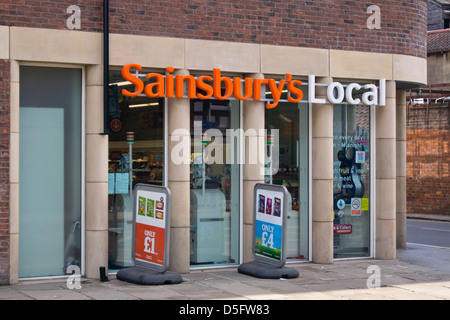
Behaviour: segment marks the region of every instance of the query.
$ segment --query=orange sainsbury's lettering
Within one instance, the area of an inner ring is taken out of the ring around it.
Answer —
[[[251,98],[252,96],[252,81],[254,81],[250,78],[245,78],[245,87],[244,92],[245,90],[245,96],[242,96],[241,87],[241,78],[237,77],[233,77],[234,89],[234,95],[236,99],[241,100],[246,100]]]
[[[267,109],[271,109],[277,106],[278,103],[280,98],[286,81],[284,80],[280,80],[278,88],[274,79],[270,79],[268,80],[270,91],[271,89],[273,100],[273,104],[271,103],[267,103],[266,107]]]
[[[268,79],[254,79],[254,83],[253,98],[254,101],[259,101],[261,98],[261,88],[262,84],[266,84],[268,83]]]
[[[145,94],[149,97],[160,97],[160,98],[164,97],[164,77],[160,74],[154,73],[150,73],[146,75],[147,80],[148,79],[152,78],[156,78],[157,82],[147,84],[144,89]],[[153,88],[156,88],[156,92],[153,92]]]
[[[186,79],[188,82],[188,99],[192,99],[196,98],[196,82],[195,78],[191,75],[177,75],[175,76],[176,86],[175,91],[175,96],[178,98],[182,98],[184,94],[183,90],[184,86],[183,84]]]
[[[141,79],[130,73],[130,69],[134,68],[138,71],[142,70],[142,66],[138,64],[127,64],[122,69],[122,77],[136,86],[135,91],[131,92],[122,88],[122,94],[131,97],[137,96],[143,92],[149,97],[185,98],[185,86],[187,86],[187,97],[190,99],[208,99],[212,98],[220,100],[224,100],[228,99],[233,95],[238,100],[250,100],[259,101],[265,97],[265,85],[267,85],[272,95],[273,101],[267,102],[266,107],[268,109],[274,108],[278,105],[283,91],[287,84],[288,98],[288,102],[300,102],[303,98],[303,92],[300,87],[303,81],[296,80],[292,80],[292,75],[286,72],[286,78],[279,81],[272,79],[245,78],[244,82],[240,77],[232,77],[221,76],[221,70],[217,68],[213,70],[213,77],[205,75],[196,78],[192,75],[173,75],[174,67],[167,67],[165,75],[157,73],[148,73],[145,78],[153,81],[145,85]]]
[[[197,93],[197,97],[200,99],[208,99],[212,97],[213,95],[213,90],[212,86],[204,82],[205,80],[210,82],[212,81],[212,77],[208,76],[199,76],[197,80],[197,87],[201,90],[205,91],[206,95],[204,95],[201,93]]]
[[[233,92],[233,85],[231,79],[227,77],[223,77],[222,78],[220,69],[213,69],[213,87],[214,97],[218,100],[225,100],[231,97],[231,96]],[[221,87],[222,81],[225,85],[225,93],[222,97]]]
[[[296,96],[296,98],[294,98],[291,96],[288,97],[288,101],[291,102],[298,102],[302,100],[303,98],[303,92],[300,88],[293,86],[296,84],[300,86],[302,85],[302,81],[296,80],[291,80],[288,84],[288,91],[292,94]]]
[[[173,98],[174,94],[174,76],[169,73],[171,73],[175,70],[174,69],[173,67],[167,67],[166,70],[166,76],[165,74],[166,82],[166,97],[169,98]]]
[[[132,93],[125,89],[122,89],[122,93],[123,95],[132,97],[141,94],[144,88],[144,85],[142,81],[138,78],[132,75],[129,70],[133,67],[134,68],[139,71],[142,69],[141,65],[137,64],[126,64],[122,69],[122,75],[125,80],[129,81],[136,86],[136,91]]]

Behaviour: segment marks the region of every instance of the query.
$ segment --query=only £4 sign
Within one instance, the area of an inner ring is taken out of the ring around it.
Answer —
[[[168,242],[169,218],[170,193],[168,189],[163,187],[143,184],[137,184],[134,189],[134,206],[133,251],[133,261],[136,265],[150,268],[162,272],[166,270],[168,263],[168,256],[167,251],[169,246]]]
[[[257,184],[254,189],[255,205],[255,219],[254,242],[254,249],[253,254],[255,259],[264,262],[280,266],[284,265],[285,261],[285,236],[286,230],[285,225],[286,221],[287,197],[287,191],[285,187],[276,185],[261,184]]]

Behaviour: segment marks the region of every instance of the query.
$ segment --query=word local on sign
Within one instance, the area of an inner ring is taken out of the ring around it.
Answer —
[[[288,102],[301,102],[304,95],[301,87],[304,82],[292,79],[292,74],[286,73],[285,78],[278,81],[274,79],[241,78],[237,77],[230,78],[221,75],[221,69],[213,69],[213,77],[205,75],[197,77],[190,75],[173,75],[174,67],[167,67],[165,75],[157,73],[146,73],[146,79],[155,81],[145,85],[141,79],[130,72],[131,67],[140,72],[142,66],[138,64],[127,64],[122,69],[123,78],[135,85],[135,91],[131,92],[122,88],[122,94],[131,97],[137,96],[143,93],[151,98],[185,98],[185,85],[187,81],[187,98],[192,99],[211,99],[224,100],[229,99],[232,95],[238,100],[248,100],[259,101],[265,97],[265,87],[267,83],[273,99],[266,104],[267,109],[276,108],[281,98],[282,92],[286,91],[285,86],[287,86]],[[350,104],[356,105],[361,103],[368,106],[373,105],[385,106],[386,98],[386,79],[380,79],[379,88],[373,84],[362,85],[355,83],[344,85],[338,82],[334,82],[328,85],[324,84],[315,84],[315,75],[308,75],[308,91],[310,103],[321,104],[330,103],[337,104],[345,101]],[[327,99],[315,98],[315,86],[327,86]],[[354,91],[364,89],[361,99],[354,96]],[[244,82],[244,94],[241,86]],[[222,94],[222,85],[226,89]]]

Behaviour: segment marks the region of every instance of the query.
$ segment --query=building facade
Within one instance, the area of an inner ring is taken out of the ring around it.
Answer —
[[[435,30],[448,29],[450,26],[450,11],[449,13],[450,5],[450,0],[430,0],[428,7],[428,30],[433,31],[431,30]]]
[[[75,265],[86,278],[98,278],[100,265],[113,271],[131,264],[132,192],[136,182],[168,186],[171,194],[169,269],[184,274],[196,268],[235,266],[252,259],[254,187],[258,182],[284,185],[289,191],[287,234],[287,262],[333,263],[333,259],[360,258],[395,259],[396,246],[406,242],[406,90],[427,84],[426,44],[427,0],[399,1],[381,0],[370,6],[357,1],[193,1],[85,1],[81,4],[56,1],[34,1],[28,5],[6,0],[0,3],[0,94],[1,122],[0,283],[15,283],[24,278],[65,275]]]
[[[407,179],[407,213],[450,214],[450,201],[447,196],[450,189],[450,183],[449,179],[450,171],[449,165],[450,161],[449,146],[450,130],[449,132],[450,87],[449,56],[450,52],[450,29],[428,30],[428,44],[427,48],[428,54],[427,62],[428,66],[428,86],[411,90],[407,95]]]

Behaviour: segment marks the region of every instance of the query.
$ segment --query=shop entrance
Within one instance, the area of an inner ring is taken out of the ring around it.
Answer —
[[[333,172],[334,202],[334,258],[367,257],[371,255],[371,205],[370,201],[371,191],[371,169],[370,112],[370,108],[366,106],[346,105],[334,105],[333,126],[333,141],[334,149]]]
[[[131,258],[133,199],[132,190],[137,183],[164,185],[164,98],[152,98],[142,95],[130,98],[122,95],[122,89],[133,91],[134,85],[129,82],[123,80],[120,71],[110,70],[109,103],[109,123],[110,127],[109,142],[108,189],[108,237],[109,241],[108,258],[109,270],[115,270],[133,265]]]
[[[21,66],[20,71],[20,178],[19,191],[20,195],[19,206],[19,277],[23,278],[32,277],[64,275],[70,266],[76,266],[81,269],[82,193],[82,161],[83,157],[82,144],[82,70],[74,68],[60,68]]]
[[[236,100],[196,100],[191,100],[191,139],[190,212],[190,262],[192,267],[203,266],[239,264],[240,228],[240,172],[239,155],[241,137],[237,134],[240,124],[240,103]]]
[[[268,145],[267,158],[266,163],[271,165],[266,167],[265,183],[285,186],[289,192],[286,241],[287,251],[287,261],[307,261],[309,257],[309,154],[309,110],[308,103],[298,103],[280,102],[276,108],[265,110],[265,127],[269,135],[273,136],[274,144]],[[282,98],[287,99],[286,93],[283,93]],[[306,96],[308,90],[302,89]]]

